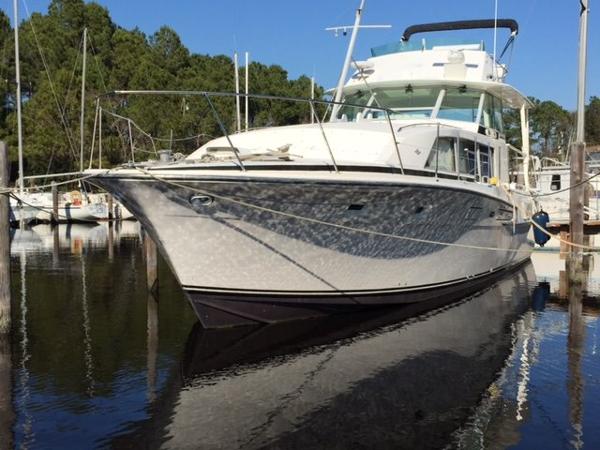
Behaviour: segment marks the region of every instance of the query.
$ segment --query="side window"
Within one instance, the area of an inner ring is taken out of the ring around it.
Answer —
[[[551,191],[557,191],[561,189],[561,178],[560,174],[554,174],[556,175],[552,175],[551,183],[550,187]]]
[[[480,171],[481,177],[487,177],[489,180],[493,175],[493,153],[492,148],[485,145],[478,145],[479,150],[480,166]]]
[[[475,143],[472,141],[464,139],[459,139],[459,171],[461,174],[475,176],[476,174],[476,164]]]
[[[485,127],[494,129],[502,133],[503,132],[502,105],[501,100],[487,93],[484,96],[484,103],[480,121],[480,125]]]
[[[437,139],[432,148],[427,162],[425,168],[437,169],[439,171],[451,172],[456,173],[455,160],[455,153],[456,139],[449,137],[441,137]]]

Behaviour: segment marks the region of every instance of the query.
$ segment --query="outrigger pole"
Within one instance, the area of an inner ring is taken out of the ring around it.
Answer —
[[[361,26],[362,14],[366,0],[361,0],[360,5],[356,12],[354,25],[350,26],[342,26],[327,28],[326,31],[333,31],[337,34],[341,30],[345,36],[348,29],[352,29],[352,32],[345,59],[335,93],[334,102],[341,102],[344,86],[352,60],[352,58],[356,42],[358,31],[361,28],[391,28],[391,25],[365,25]],[[337,115],[340,105],[334,104],[331,116],[333,119]]]

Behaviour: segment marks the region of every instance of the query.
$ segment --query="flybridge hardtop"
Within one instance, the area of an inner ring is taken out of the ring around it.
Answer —
[[[512,34],[514,35],[518,34],[519,27],[517,21],[513,19],[481,19],[477,20],[454,21],[446,22],[442,22],[423,24],[414,25],[407,27],[402,36],[402,41],[408,41],[412,35],[419,33],[446,31],[452,31],[472,29],[501,28],[506,28],[510,29]]]
[[[403,82],[408,86],[437,86],[464,87],[463,90],[476,89],[488,92],[503,102],[504,106],[517,109],[523,106],[530,107],[530,101],[516,89],[504,82],[508,71],[508,66],[495,59],[496,55],[486,52],[483,41],[425,38],[418,40],[409,40],[414,34],[444,31],[453,31],[483,28],[507,28],[512,32],[499,58],[512,45],[518,32],[518,23],[512,19],[487,19],[423,24],[408,27],[399,41],[375,47],[371,51],[371,57],[366,60],[353,63],[356,71],[343,88],[344,94],[348,96],[357,91],[398,86]]]

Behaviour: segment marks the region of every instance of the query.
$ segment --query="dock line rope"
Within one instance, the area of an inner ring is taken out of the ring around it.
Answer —
[[[578,183],[569,186],[565,188],[548,193],[544,193],[536,194],[529,192],[530,193],[525,193],[517,191],[513,191],[516,193],[523,196],[530,196],[534,198],[541,197],[550,196],[554,195],[571,190],[574,188],[587,183],[591,180],[599,176],[600,176],[600,172],[599,172],[585,179]]]
[[[551,233],[538,224],[534,221],[530,219],[530,223],[545,234],[552,238],[572,247],[580,248],[586,250],[596,251],[600,251],[600,247],[586,246],[587,245],[576,244],[567,240],[561,238],[555,234]]]
[[[185,185],[175,182],[167,180],[139,167],[135,167],[135,169],[148,176],[160,182],[216,198],[250,208],[294,219],[345,230],[373,235],[383,237],[427,244],[451,247],[455,247],[478,250],[518,253],[530,253],[531,249],[506,249],[494,247],[488,247],[463,244],[450,243],[430,240],[397,235],[338,224],[285,212],[253,204],[240,200],[235,199]]]
[[[73,183],[81,181],[97,176],[99,174],[90,174],[79,177],[71,178],[65,181],[59,182],[53,184],[37,185],[34,187],[41,190],[45,189],[50,188],[54,185],[55,186],[59,186]],[[0,194],[6,194],[17,193],[19,189],[15,188],[0,188]],[[110,171],[108,168],[105,173],[99,175],[104,175]]]

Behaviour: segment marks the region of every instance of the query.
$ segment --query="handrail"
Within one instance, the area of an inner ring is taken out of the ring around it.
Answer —
[[[242,171],[246,169],[239,155],[239,151],[234,147],[229,134],[218,113],[210,97],[239,97],[269,100],[279,100],[300,103],[308,103],[311,108],[311,114],[316,115],[314,105],[320,104],[329,106],[337,105],[355,108],[364,108],[367,106],[351,103],[325,100],[280,96],[276,95],[222,92],[201,91],[187,90],[116,90],[101,94],[96,97],[97,100],[107,97],[126,95],[166,95],[189,96],[200,96],[205,98],[221,131],[227,140],[230,147]],[[392,134],[395,151],[398,158],[401,173],[404,174],[404,170],[401,155],[396,137],[396,133],[392,124],[390,114],[394,111],[380,106],[369,105],[368,109],[385,113]],[[317,121],[335,171],[339,174],[339,169],[331,147],[321,120],[317,119]]]
[[[314,102],[311,100],[310,104],[311,108],[311,114],[313,114],[316,118],[316,120],[320,129],[326,145],[336,173],[340,173],[336,162],[330,145],[321,121],[316,114],[314,114]]]
[[[239,164],[242,171],[246,171],[245,167],[239,155],[238,150],[234,147],[229,135],[224,124],[223,124],[217,111],[209,96],[205,94],[205,97],[213,113],[213,114],[229,144],[229,145]]]

